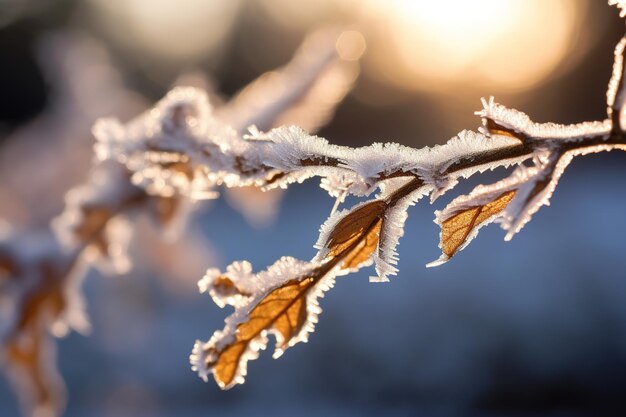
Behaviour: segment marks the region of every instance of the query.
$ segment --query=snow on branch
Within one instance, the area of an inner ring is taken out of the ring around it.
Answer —
[[[246,362],[265,346],[267,332],[276,334],[282,349],[300,341],[296,336],[307,321],[292,319],[293,334],[276,329],[284,313],[315,292],[318,283],[374,263],[377,272],[376,281],[384,281],[397,272],[397,245],[403,233],[408,208],[428,194],[433,200],[453,187],[462,178],[497,167],[519,165],[510,177],[491,186],[480,186],[469,195],[457,198],[443,212],[437,213],[437,221],[442,227],[442,257],[430,266],[443,263],[468,244],[482,225],[500,219],[509,240],[550,197],[561,174],[574,156],[615,149],[626,149],[625,138],[613,130],[611,120],[567,125],[534,122],[524,113],[496,104],[493,98],[483,101],[484,109],[477,113],[483,121],[480,132],[463,131],[443,145],[430,148],[414,149],[394,144],[377,144],[360,148],[336,146],[295,126],[276,128],[264,133],[253,128],[249,135],[242,135],[213,116],[203,93],[193,90],[174,90],[157,105],[158,112],[149,112],[125,126],[116,126],[119,136],[99,138],[104,158],[115,158],[133,172],[133,181],[153,195],[198,197],[218,186],[234,187],[255,186],[265,190],[282,187],[316,176],[323,178],[321,184],[331,196],[341,200],[347,195],[372,198],[349,209],[334,212],[322,226],[317,244],[318,253],[307,265],[307,272],[287,274],[269,289],[247,287],[229,274],[209,273],[201,283],[201,289],[212,294],[218,305],[231,304],[237,309],[227,320],[227,327],[205,343],[198,342],[192,355],[192,366],[204,377],[212,372],[220,386],[227,388],[244,380]],[[260,323],[255,317],[260,308],[266,320],[249,339],[240,339],[238,332],[249,332],[249,322]],[[162,127],[172,125],[171,115],[178,114],[171,108],[189,116],[171,132]],[[292,303],[267,311],[267,305],[282,305],[271,301],[278,293]],[[533,167],[521,165],[525,161],[532,161]],[[224,299],[245,301],[228,303]]]
[[[216,183],[236,181],[234,167],[245,170],[252,184],[265,175],[262,169],[255,173],[247,171],[248,161],[236,157],[246,145],[235,141],[250,122],[271,129],[278,123],[299,123],[313,130],[325,123],[352,86],[358,73],[358,59],[363,51],[362,36],[356,32],[327,29],[310,35],[292,61],[282,68],[255,81],[232,101],[219,109],[220,117],[215,119],[206,94],[191,88],[177,88],[162,102],[137,121],[124,125],[114,120],[101,120],[92,128],[97,141],[94,147],[95,158],[92,170],[85,182],[66,193],[65,211],[51,222],[51,230],[43,230],[35,236],[8,231],[0,238],[0,359],[3,369],[15,387],[26,415],[61,415],[65,401],[63,382],[56,368],[54,337],[61,337],[72,329],[84,332],[90,328],[84,313],[80,284],[88,265],[95,265],[105,273],[120,274],[132,267],[125,250],[133,231],[129,219],[143,212],[163,227],[181,223],[189,213],[188,202],[197,199],[214,198],[218,195],[211,189]],[[233,145],[237,149],[227,162],[210,155],[226,154]],[[201,147],[200,159],[191,161],[184,154]],[[201,146],[197,141],[203,137],[212,138]],[[232,127],[221,122],[222,118],[232,123]],[[122,154],[136,155],[127,159]]]
[[[626,150],[626,136],[622,133],[620,117],[624,104],[623,81],[623,41],[617,46],[614,72],[607,91],[608,119],[569,125],[533,122],[528,115],[497,103],[493,98],[483,101],[483,109],[476,113],[483,121],[479,132],[463,131],[444,144],[430,148],[414,149],[391,143],[355,148],[334,145],[295,126],[274,128],[263,132],[253,125],[248,135],[241,134],[241,126],[231,126],[214,115],[201,92],[175,90],[157,105],[157,109],[178,109],[189,115],[174,133],[153,126],[167,126],[169,110],[147,113],[120,129],[119,140],[101,139],[103,154],[125,164],[133,174],[134,183],[155,195],[183,195],[193,198],[219,186],[231,188],[253,186],[266,190],[282,187],[314,177],[321,177],[321,186],[340,203],[348,195],[369,198],[348,209],[334,211],[320,229],[316,256],[308,262],[284,258],[264,272],[253,274],[249,263],[235,263],[224,273],[211,269],[200,282],[201,292],[209,292],[218,306],[231,305],[236,309],[226,320],[226,327],[207,342],[197,342],[191,356],[192,367],[205,379],[211,372],[220,387],[229,388],[245,379],[246,363],[266,347],[268,334],[276,335],[276,357],[287,348],[306,339],[319,313],[318,296],[330,287],[335,277],[374,264],[377,274],[374,281],[384,281],[397,272],[397,245],[403,233],[408,208],[428,194],[433,201],[455,186],[459,180],[495,167],[518,166],[509,177],[489,186],[480,185],[468,195],[456,198],[442,211],[436,213],[436,221],[441,227],[441,258],[428,266],[445,263],[474,238],[480,228],[494,221],[500,222],[508,240],[524,226],[541,206],[547,205],[560,177],[573,158],[580,155],[617,149]]]
[[[84,303],[80,290],[85,267],[78,257],[78,252],[64,252],[51,233],[19,234],[10,231],[0,238],[0,309],[3,319],[0,323],[0,362],[20,397],[24,412],[28,415],[56,415],[62,411],[65,401],[65,389],[55,363],[55,344],[52,336],[62,337],[71,329],[84,333],[91,327],[84,311]]]
[[[282,258],[266,270],[255,274],[247,261],[233,263],[223,272],[210,268],[198,284],[201,292],[208,293],[219,307],[232,306],[235,311],[226,318],[224,329],[216,331],[207,342],[197,341],[190,357],[192,367],[205,381],[211,373],[219,386],[225,389],[244,382],[248,363],[267,347],[269,334],[276,338],[275,358],[293,345],[307,340],[320,314],[319,300],[332,286],[336,277],[373,265],[377,274],[371,280],[384,282],[397,273],[398,247],[410,207],[428,195],[432,202],[456,186],[459,180],[494,168],[516,166],[511,175],[491,185],[480,185],[467,195],[458,197],[435,215],[440,228],[441,257],[429,266],[443,264],[468,245],[482,227],[497,220],[511,239],[543,205],[547,204],[567,166],[575,156],[626,148],[626,137],[620,121],[624,105],[624,40],[616,48],[614,71],[607,92],[608,119],[569,125],[533,122],[527,114],[487,99],[478,113],[482,125],[477,132],[464,130],[440,146],[415,149],[392,143],[378,143],[358,148],[333,145],[326,139],[307,133],[323,124],[354,82],[358,69],[356,61],[364,49],[362,37],[354,32],[319,34],[307,40],[291,62],[276,74],[262,76],[224,107],[214,109],[205,92],[192,88],[175,88],[151,109],[125,124],[108,118],[98,121],[93,130],[96,140],[94,169],[85,184],[68,193],[66,211],[52,223],[58,237],[40,258],[23,260],[21,254],[0,246],[0,264],[3,280],[2,294],[23,294],[26,288],[51,288],[42,299],[53,307],[35,303],[23,324],[24,308],[16,303],[3,340],[4,357],[11,365],[20,365],[20,358],[39,358],[49,350],[40,347],[51,329],[82,326],[86,321],[69,318],[82,316],[66,313],[75,296],[67,297],[72,267],[83,261],[114,265],[114,272],[125,266],[123,244],[129,228],[122,218],[146,211],[163,226],[184,215],[184,202],[216,198],[219,186],[229,189],[252,187],[265,191],[282,188],[319,176],[321,185],[340,205],[349,194],[364,200],[351,207],[333,211],[320,229],[316,254],[310,261]],[[25,380],[47,390],[31,402],[33,408],[48,404],[56,373],[42,373],[40,359],[28,359],[23,367],[31,376]],[[49,269],[38,269],[23,281],[14,278],[51,256],[62,261],[53,278],[40,279]],[[10,356],[13,342],[27,338],[28,354]],[[625,11],[625,1],[608,1]],[[44,369],[52,369],[48,360]]]
[[[442,257],[428,266],[441,265],[466,246],[483,226],[498,220],[507,232],[507,240],[520,230],[540,207],[547,204],[568,164],[575,156],[617,149],[626,150],[626,136],[622,133],[619,117],[624,105],[622,79],[623,44],[617,48],[614,73],[607,92],[609,119],[568,125],[535,122],[525,113],[497,104],[493,97],[483,101],[483,109],[477,112],[482,124],[478,132],[462,131],[444,144],[429,148],[415,149],[392,143],[379,143],[359,148],[337,146],[296,126],[283,126],[263,132],[251,125],[249,134],[241,134],[241,126],[231,126],[214,112],[202,91],[174,89],[155,108],[124,126],[117,124],[102,129],[116,134],[98,135],[101,158],[115,160],[126,165],[136,185],[157,196],[181,196],[199,199],[220,186],[231,188],[254,186],[264,190],[287,186],[314,177],[321,177],[321,187],[340,203],[349,195],[368,199],[350,208],[334,211],[320,229],[316,256],[308,262],[283,259],[263,273],[252,274],[249,263],[235,263],[224,273],[211,269],[200,283],[201,290],[210,294],[219,306],[232,305],[236,311],[227,318],[224,330],[216,332],[208,342],[197,342],[191,356],[192,367],[205,379],[211,372],[221,388],[229,388],[245,379],[247,361],[258,357],[258,351],[266,347],[268,334],[275,335],[277,342],[276,356],[297,342],[306,340],[319,311],[317,297],[330,287],[335,277],[373,264],[376,271],[373,281],[385,282],[397,272],[397,245],[403,234],[408,208],[427,195],[433,201],[454,187],[460,179],[498,167],[518,166],[509,177],[489,186],[480,185],[468,195],[456,198],[443,210],[436,213],[436,222],[440,225]]]

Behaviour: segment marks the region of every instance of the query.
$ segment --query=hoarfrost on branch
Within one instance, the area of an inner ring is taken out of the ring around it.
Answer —
[[[160,225],[177,224],[190,213],[186,202],[217,198],[219,187],[268,190],[279,189],[319,176],[321,186],[337,203],[322,227],[315,247],[319,252],[309,261],[283,257],[264,271],[255,273],[247,261],[234,262],[223,272],[211,267],[199,282],[200,292],[208,294],[219,307],[233,306],[235,310],[207,342],[197,341],[190,358],[192,367],[205,381],[211,373],[220,387],[229,388],[244,381],[248,361],[256,358],[267,345],[269,335],[276,337],[275,358],[297,343],[307,341],[321,312],[319,301],[339,277],[374,264],[376,275],[371,281],[384,282],[397,273],[398,245],[410,207],[428,195],[432,202],[456,186],[459,180],[494,168],[516,166],[510,176],[490,185],[479,185],[469,194],[458,197],[436,214],[435,222],[441,227],[440,246],[443,255],[428,266],[444,264],[473,240],[482,226],[498,221],[510,240],[551,197],[568,164],[577,156],[617,149],[626,150],[623,115],[626,96],[624,81],[624,38],[616,47],[613,73],[607,90],[607,119],[568,125],[534,122],[526,113],[498,104],[493,97],[483,100],[478,131],[463,130],[442,145],[416,149],[392,143],[378,143],[358,148],[334,145],[310,132],[325,123],[358,75],[357,53],[344,53],[359,35],[322,32],[308,38],[290,63],[278,72],[259,78],[226,105],[215,109],[204,91],[187,87],[175,88],[151,109],[125,124],[113,119],[100,119],[92,129],[96,138],[94,167],[87,181],[67,194],[65,211],[51,223],[56,236],[48,232],[42,249],[32,253],[9,231],[0,240],[0,297],[9,298],[7,320],[0,324],[3,343],[2,355],[10,374],[19,374],[16,384],[31,384],[24,402],[29,410],[47,409],[51,414],[62,409],[62,385],[49,357],[50,332],[58,336],[70,329],[88,330],[79,289],[80,277],[85,264],[96,263],[114,274],[130,267],[124,248],[131,226],[124,219],[144,211]],[[351,207],[338,209],[350,194],[363,200]],[[625,15],[626,3],[622,0],[608,0]]]

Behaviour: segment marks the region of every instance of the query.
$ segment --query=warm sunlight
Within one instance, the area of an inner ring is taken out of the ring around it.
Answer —
[[[426,0],[395,0],[391,1],[369,0],[370,19],[377,22],[379,36],[386,38],[390,47],[379,49],[373,63],[385,80],[392,83],[430,89],[434,80],[438,81],[436,88],[440,89],[455,83],[469,81],[480,84],[495,83],[506,89],[523,89],[539,82],[556,69],[561,63],[572,63],[565,59],[573,46],[573,34],[583,14],[583,5],[579,1],[561,0],[475,0],[470,2],[463,0],[434,1]]]
[[[626,242],[626,0],[0,0],[0,411],[0,417],[99,417],[414,416],[479,417],[626,416],[626,264],[623,250]]]
[[[520,91],[531,87],[577,62],[589,45],[574,36],[584,15],[585,3],[579,0],[449,0],[445,1],[417,0],[313,0],[294,2],[287,0],[259,0],[248,4],[251,19],[270,18],[276,26],[297,33],[319,25],[332,23],[358,27],[370,46],[364,69],[367,76],[404,90],[433,90],[445,91],[456,88],[461,84],[480,87],[496,85],[500,91]],[[184,8],[167,1],[133,0],[127,2],[91,0],[95,12],[106,33],[127,50],[132,50],[142,56],[158,56],[177,62],[202,60],[212,56],[225,44],[237,14],[241,11],[242,2],[220,0],[209,2],[187,0]],[[251,59],[259,63],[259,49],[252,47],[243,53],[255,55]],[[261,57],[271,57],[275,50],[262,50]],[[207,16],[212,17],[210,26],[205,21]]]

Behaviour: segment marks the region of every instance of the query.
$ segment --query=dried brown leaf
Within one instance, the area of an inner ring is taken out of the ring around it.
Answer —
[[[332,258],[337,257],[343,257],[343,268],[347,269],[356,268],[368,260],[377,248],[385,211],[387,207],[386,202],[379,200],[375,200],[356,209],[348,214],[336,224],[330,233],[328,239],[326,246],[329,249],[328,256]]]
[[[250,311],[248,320],[238,325],[235,339],[215,354],[215,360],[207,365],[214,368],[214,376],[218,384],[222,387],[232,386],[237,376],[241,373],[240,367],[244,364],[242,358],[251,343],[265,332],[271,330],[276,331],[278,339],[277,347],[281,348],[286,347],[291,339],[297,335],[305,324],[307,316],[306,295],[315,282],[315,277],[308,277],[301,280],[291,280],[268,294]]]
[[[3,342],[2,351],[8,376],[15,387],[24,408],[29,415],[57,415],[62,410],[65,400],[64,386],[56,367],[55,350],[54,342],[48,328],[64,313],[67,303],[64,285],[65,269],[43,260],[37,268],[41,283],[26,293],[21,300],[13,328]],[[24,279],[24,276],[14,276],[15,280]]]
[[[362,238],[355,248],[350,251],[345,257],[343,261],[343,268],[348,269],[357,268],[364,263],[368,261],[370,257],[375,251],[378,245],[382,224],[382,218],[378,218],[374,220],[374,222],[365,232]]]
[[[54,343],[51,336],[47,334],[47,329],[35,320],[26,328],[21,331],[18,337],[13,338],[5,347],[5,357],[8,374],[22,400],[22,405],[28,415],[58,415],[64,406],[65,398],[65,390],[56,366]]]
[[[502,212],[507,206],[516,194],[516,189],[502,193],[493,200],[486,204],[481,206],[475,206],[467,208],[444,221],[441,226],[441,247],[444,254],[449,258],[455,255],[475,229],[488,219]]]

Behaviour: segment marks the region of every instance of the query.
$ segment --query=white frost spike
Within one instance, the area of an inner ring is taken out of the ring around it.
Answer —
[[[555,161],[542,169],[536,168],[520,168],[513,174],[519,176],[519,187],[517,193],[504,212],[501,224],[503,229],[508,231],[504,239],[509,242],[515,234],[521,230],[526,223],[530,221],[532,215],[538,211],[541,206],[545,205],[549,205],[549,200],[555,188],[559,178],[565,167],[572,159],[565,156],[560,161],[567,160],[560,170]],[[543,186],[539,183],[549,180],[548,186]],[[539,187],[544,187],[539,189],[535,196],[530,196]]]
[[[370,282],[388,282],[391,275],[395,275],[398,271],[396,267],[398,256],[396,249],[400,239],[404,233],[404,224],[406,220],[408,208],[413,205],[422,197],[432,190],[431,186],[423,186],[386,208],[383,219],[377,247],[371,258],[347,272],[353,271],[365,266],[369,266],[374,262],[377,275],[370,277]],[[327,245],[331,235],[337,226],[342,220],[356,211],[376,200],[370,200],[357,204],[349,209],[333,212],[320,228],[320,234],[317,242],[314,247],[319,250],[313,262],[322,262],[327,258],[329,251]],[[401,187],[407,184],[410,180],[399,178],[387,181],[381,188],[381,192],[376,197],[381,201],[390,196]]]
[[[549,205],[549,200],[557,184],[560,177],[571,160],[576,156],[616,149],[625,149],[620,145],[598,145],[569,151],[563,154],[545,152],[535,155],[535,166],[531,167],[520,166],[507,178],[491,185],[479,185],[468,195],[459,197],[452,201],[444,210],[436,212],[435,222],[440,226],[447,220],[460,212],[473,207],[482,206],[491,202],[505,192],[516,190],[516,194],[503,212],[492,216],[475,226],[457,251],[461,251],[477,236],[479,229],[499,219],[503,229],[507,231],[505,240],[510,240],[531,218],[543,205]],[[446,254],[442,254],[440,258],[428,264],[428,267],[438,266],[450,260]]]
[[[197,199],[216,196],[212,188],[223,183],[233,184],[242,182],[239,176],[240,172],[234,169],[236,155],[244,154],[249,146],[233,129],[213,117],[206,93],[195,88],[179,87],[171,91],[152,109],[123,125],[114,120],[102,120],[97,123],[93,130],[97,140],[95,150],[100,160],[114,158],[128,168],[132,173],[133,184],[142,187],[150,194],[168,197],[178,194]],[[251,161],[257,162],[258,155],[251,155]]]
[[[507,137],[488,138],[484,135],[475,132],[464,130],[442,145],[415,149],[392,143],[383,144],[377,143],[366,147],[358,148],[349,152],[345,150],[337,157],[343,160],[343,165],[359,174],[366,183],[376,182],[380,173],[388,173],[394,171],[411,172],[417,174],[428,184],[435,184],[440,180],[441,174],[455,162],[463,158],[471,158],[475,154],[491,150],[504,149],[518,144],[517,140]],[[491,164],[487,166],[472,167],[471,173],[490,168]],[[468,175],[470,171],[457,173],[456,177]]]
[[[400,239],[404,234],[404,228],[406,220],[408,217],[408,209],[419,201],[424,196],[430,192],[431,187],[421,187],[407,196],[401,199],[392,206],[387,209],[382,225],[377,249],[372,256],[377,274],[378,275],[369,277],[370,282],[389,282],[389,276],[396,275],[398,271],[396,266],[399,259],[397,249]],[[384,190],[381,196],[392,191]]]
[[[209,132],[212,109],[209,103],[208,96],[204,91],[190,87],[176,87],[167,94],[156,106],[150,113],[158,112],[157,117],[161,120],[162,130],[168,133],[174,133],[180,131],[197,137],[201,137]]]
[[[233,303],[235,310],[225,321],[225,326],[223,330],[215,332],[208,342],[196,341],[190,359],[192,369],[197,372],[202,379],[206,381],[214,369],[205,364],[213,362],[218,358],[217,353],[236,340],[237,327],[249,319],[249,313],[272,291],[295,279],[306,279],[317,268],[322,265],[311,262],[305,262],[289,257],[283,257],[266,270],[252,275],[251,265],[247,262],[235,262],[222,274],[215,270],[209,270],[199,285],[201,290],[211,290],[211,284],[217,276],[226,276],[238,285],[251,291],[250,297],[238,299],[240,303]],[[307,341],[309,333],[313,332],[318,315],[321,311],[318,300],[323,296],[323,292],[333,287],[338,268],[332,268],[311,287],[306,296],[307,318],[299,334],[289,340],[287,347]],[[250,342],[241,358],[237,374],[230,385],[219,385],[224,389],[243,383],[247,372],[247,362],[257,358],[260,350],[267,348],[268,339],[267,335],[272,334],[277,338],[277,345],[273,357],[277,359],[285,350],[277,347],[282,343],[282,336],[272,328],[262,332]]]
[[[203,278],[198,282],[198,286],[201,293],[208,292],[216,304],[222,308],[226,305],[231,305],[236,308],[246,303],[250,296],[259,290],[261,285],[252,271],[252,265],[245,260],[240,262],[235,262],[228,266],[226,271],[223,275],[217,268],[211,268],[207,270]],[[225,277],[231,281],[234,287],[225,289],[215,288],[220,286],[220,278]]]
[[[201,142],[206,141],[205,137],[212,136],[218,141],[222,138],[221,132],[211,115],[211,107],[208,101],[208,96],[204,91],[189,87],[177,87],[171,91],[151,109],[124,125],[115,119],[102,119],[97,121],[92,131],[97,140],[94,146],[98,159],[103,160],[115,157],[121,162],[125,163],[128,155],[134,151],[148,150],[148,142],[152,141],[165,142],[172,146],[172,150],[178,149],[183,151],[185,143],[191,143],[187,138],[194,138]]]
[[[429,148],[415,149],[392,143],[375,143],[369,146],[355,149],[330,144],[325,139],[310,135],[298,127],[281,127],[255,136],[255,146],[248,151],[257,155],[261,152],[263,163],[284,172],[292,173],[291,181],[297,178],[298,182],[316,175],[326,178],[322,186],[334,196],[339,195],[338,188],[347,188],[348,192],[358,196],[367,195],[376,187],[381,185],[380,177],[392,172],[403,172],[417,174],[425,183],[434,185],[440,195],[455,184],[457,178],[466,177],[474,173],[523,161],[528,155],[470,167],[448,175],[444,179],[442,174],[453,164],[462,159],[471,160],[475,154],[518,146],[520,141],[506,136],[489,137],[472,131],[462,131],[445,144]],[[323,160],[326,166],[306,166],[307,160]],[[345,185],[350,181],[355,182],[350,186]],[[266,149],[256,149],[262,146]]]
[[[609,119],[601,122],[587,122],[569,125],[564,125],[552,123],[536,123],[531,120],[529,116],[522,112],[517,110],[508,108],[495,102],[494,98],[490,96],[489,100],[482,98],[483,109],[475,113],[479,117],[483,118],[483,122],[486,126],[486,119],[490,119],[502,126],[524,135],[537,139],[561,139],[568,142],[575,142],[587,137],[605,135],[609,135],[611,128],[611,123]],[[480,130],[484,133],[488,133],[485,126]]]
[[[444,222],[451,218],[460,212],[474,207],[483,206],[491,202],[504,193],[518,188],[520,183],[524,181],[524,177],[528,175],[528,171],[536,168],[528,168],[521,166],[508,178],[497,182],[491,185],[479,185],[473,189],[470,194],[457,197],[442,210],[436,211],[434,222],[441,228]],[[477,235],[480,229],[502,217],[504,213],[499,213],[488,218],[479,224],[475,226],[465,239],[464,243],[456,250],[457,253],[466,248]],[[444,264],[451,259],[443,252],[438,259],[427,264],[426,267],[435,267]],[[439,248],[443,250],[441,239],[441,230]]]
[[[277,128],[265,133],[252,129],[249,136],[240,137],[234,129],[213,118],[205,95],[191,89],[179,89],[170,94],[151,111],[122,127],[116,122],[102,122],[95,132],[99,139],[98,152],[101,158],[109,158],[113,155],[133,173],[132,182],[150,193],[167,197],[178,194],[194,197],[212,192],[214,187],[224,184],[229,187],[256,185],[267,189],[283,187],[318,175],[326,181],[322,184],[332,195],[341,196],[343,191],[356,196],[369,195],[378,185],[387,173],[417,175],[426,183],[434,185],[437,191],[432,197],[436,198],[456,183],[456,179],[498,166],[521,162],[528,154],[473,166],[443,175],[452,164],[462,160],[470,162],[476,154],[519,146],[519,140],[505,136],[490,137],[470,131],[462,131],[445,144],[430,148],[414,149],[392,143],[386,144],[376,143],[370,146],[355,149],[331,144],[325,139],[312,135],[295,126]]]
[[[254,138],[258,140],[266,139],[267,143],[267,153],[263,159],[266,164],[286,172],[289,172],[302,169],[301,161],[319,157],[333,157],[340,151],[338,146],[329,144],[327,140],[314,135],[309,134],[297,126],[289,126],[274,129]]]
[[[325,177],[320,181],[320,187],[328,192],[331,197],[337,198],[339,204],[343,202],[348,194],[360,195],[369,192],[368,187],[364,184],[360,183],[358,178],[355,174],[348,172],[338,174]]]
[[[540,168],[526,168],[526,172],[522,171],[522,166],[516,170],[518,174],[519,190],[504,212],[502,228],[508,231],[504,239],[508,241],[528,223],[533,215],[544,205],[549,205],[549,201],[556,187],[561,176],[574,157],[617,149],[626,150],[624,145],[597,145],[569,151],[560,156],[551,156],[549,163]],[[549,179],[547,185],[539,183]],[[530,196],[535,191],[536,195]]]

